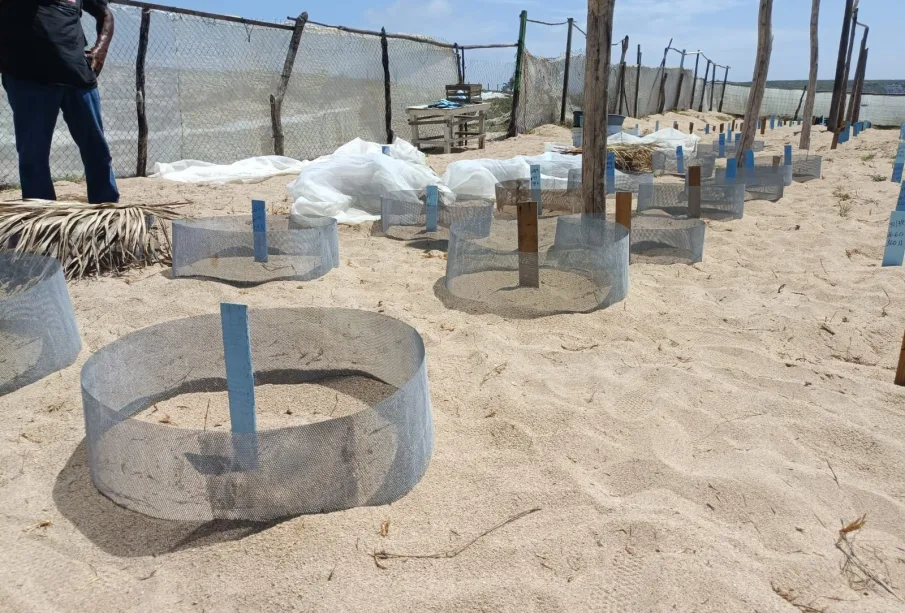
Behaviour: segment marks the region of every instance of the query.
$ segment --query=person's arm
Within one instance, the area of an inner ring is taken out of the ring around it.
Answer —
[[[105,3],[89,1],[85,3],[84,9],[95,18],[97,25],[97,40],[95,46],[90,50],[86,52],[91,68],[96,75],[100,75],[106,59],[110,43],[114,33],[114,16]]]

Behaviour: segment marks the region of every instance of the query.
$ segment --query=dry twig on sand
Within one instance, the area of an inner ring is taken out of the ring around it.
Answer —
[[[444,552],[429,554],[399,554],[387,552],[384,550],[376,551],[372,554],[376,565],[382,569],[387,568],[380,563],[381,560],[396,559],[448,559],[456,557],[482,538],[507,525],[541,510],[540,508],[533,508],[519,513],[488,529],[464,544],[454,549]]]
[[[839,537],[835,545],[844,555],[844,560],[841,569],[851,588],[859,591],[877,586],[900,602],[905,602],[884,582],[877,577],[864,563],[855,552],[853,539],[849,536],[863,528],[866,522],[866,513],[856,520],[842,527],[839,531]]]
[[[771,586],[774,592],[793,606],[804,613],[825,613],[825,609],[818,609],[808,605],[798,602],[797,597],[793,590],[780,587],[771,583]]]

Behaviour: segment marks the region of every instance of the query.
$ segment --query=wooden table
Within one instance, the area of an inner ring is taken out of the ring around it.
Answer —
[[[450,153],[453,147],[468,146],[468,139],[478,139],[479,150],[484,148],[486,135],[485,124],[487,112],[490,108],[490,103],[477,103],[463,106],[459,108],[449,109],[430,108],[426,105],[407,107],[408,124],[412,127],[412,144],[420,149],[422,145],[437,147],[443,147],[445,153]],[[437,125],[441,127],[443,133],[438,136],[421,137],[420,128],[429,125]],[[468,129],[476,127],[476,131]]]

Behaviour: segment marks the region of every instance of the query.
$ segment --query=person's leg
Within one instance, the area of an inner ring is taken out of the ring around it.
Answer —
[[[23,198],[55,200],[56,196],[50,170],[50,149],[56,121],[60,111],[64,88],[57,86],[40,84],[22,80],[3,74],[2,83],[13,112],[16,147],[19,159],[19,175]]]
[[[112,156],[104,135],[99,94],[96,88],[90,90],[69,88],[65,91],[62,104],[63,117],[67,124],[73,139],[79,148],[85,171],[89,204],[96,204],[119,201],[119,194],[112,167]]]

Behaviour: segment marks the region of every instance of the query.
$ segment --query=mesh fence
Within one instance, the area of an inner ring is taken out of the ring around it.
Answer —
[[[230,433],[220,317],[209,315],[167,322],[127,335],[95,353],[84,366],[81,379],[90,475],[99,491],[121,506],[156,518],[193,521],[219,519],[262,521],[281,517],[392,503],[411,490],[425,471],[433,449],[433,429],[423,341],[413,328],[389,317],[361,311],[311,308],[249,311],[258,428],[255,434]],[[148,415],[153,405],[171,415],[165,424]],[[328,386],[327,403],[318,410],[316,387]]]
[[[718,139],[713,142],[712,147],[713,153],[718,157],[727,158],[736,156],[737,150],[737,146],[735,140],[731,144],[727,139],[725,146],[724,155],[720,157],[720,145]],[[764,150],[765,146],[764,141],[760,141],[754,140],[751,149],[754,152],[760,152]],[[705,145],[699,145],[703,147]]]
[[[701,178],[708,178],[713,176],[715,165],[716,155],[706,151],[699,151],[695,154],[691,155],[683,155],[682,169],[679,168],[678,152],[669,150],[665,151],[657,150],[652,153],[652,161],[653,175],[656,176],[664,174],[685,174],[689,166],[701,166]]]
[[[542,215],[553,213],[576,213],[582,210],[582,198],[580,189],[574,189],[570,182],[554,178],[542,178],[540,188],[541,200],[538,204]],[[532,201],[536,199],[530,185],[530,179],[514,179],[500,182],[496,184],[496,203],[499,211],[512,215],[516,215],[516,205],[521,202]]]
[[[0,396],[37,381],[48,375],[72,364],[78,355],[81,345],[74,314],[62,269],[57,260],[40,256],[0,251]]]
[[[468,220],[477,228],[483,228],[488,234],[495,210],[492,200],[475,196],[457,194],[454,202],[438,204],[436,214],[436,231],[427,231],[428,213],[424,190],[397,192],[381,197],[381,230],[388,237],[400,240],[448,240],[448,229],[453,223]]]
[[[620,225],[587,215],[565,215],[538,219],[538,253],[519,253],[518,248],[518,223],[513,220],[494,220],[489,235],[471,222],[458,222],[451,227],[445,290],[441,297],[448,307],[475,313],[492,313],[508,317],[530,318],[562,313],[588,312],[615,304],[625,298],[628,288],[629,241],[627,229]],[[521,282],[524,274],[537,277],[537,287]]]
[[[323,276],[339,265],[337,221],[332,218],[307,218],[303,226],[286,216],[267,216],[266,261],[257,261],[255,257],[255,237],[251,216],[229,216],[189,220],[173,221],[173,269],[175,277],[201,277],[219,280],[239,285],[251,285],[280,280],[308,281]]]
[[[639,189],[642,184],[653,184],[654,178],[652,173],[624,173],[616,170],[615,177],[615,191],[620,192],[625,192],[638,193]],[[568,177],[568,190],[580,190],[582,183],[582,169],[570,169]]]
[[[786,183],[786,172],[782,165],[777,166],[764,164],[755,166],[753,173],[745,167],[737,168],[737,175],[733,182],[744,184],[745,200],[765,200],[775,202],[783,197]],[[717,186],[726,186],[731,182],[726,180],[726,168],[717,168],[711,181]]]
[[[704,246],[706,223],[700,219],[684,219],[662,214],[647,213],[633,216],[631,224],[631,263],[646,263],[663,264],[686,263],[690,264],[702,261]]]
[[[743,218],[745,198],[745,184],[735,185],[703,185],[699,188],[701,204],[701,216],[716,220],[738,219]],[[639,192],[636,209],[638,213],[651,210],[659,210],[675,217],[689,217],[688,194],[690,188],[683,185],[669,184],[641,185]]]

